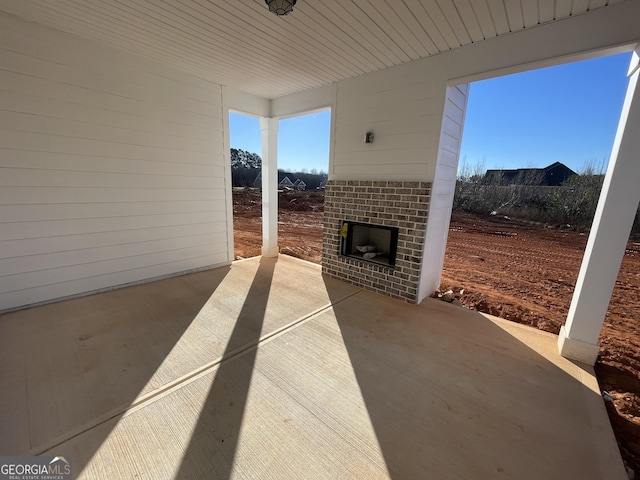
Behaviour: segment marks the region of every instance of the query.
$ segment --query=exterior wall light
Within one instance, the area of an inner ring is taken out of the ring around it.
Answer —
[[[278,16],[286,16],[292,12],[297,0],[265,0],[270,12],[271,12]]]

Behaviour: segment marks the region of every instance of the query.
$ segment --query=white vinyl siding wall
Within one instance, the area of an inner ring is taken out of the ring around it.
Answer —
[[[333,161],[330,166],[330,178],[334,180],[376,180],[433,181],[440,123],[443,105],[443,95],[446,88],[446,72],[439,58],[435,57],[373,73],[356,78],[339,82],[337,90],[336,125]],[[364,144],[364,136],[367,131],[374,132],[374,143]]]
[[[419,297],[419,301],[432,294],[439,286],[441,273],[443,265],[456,182],[460,148],[461,144],[469,89],[468,83],[446,88],[445,106],[442,120],[437,162],[431,195],[423,257],[425,260],[422,267]]]
[[[0,311],[62,297],[229,262],[228,249],[221,87],[193,76],[166,68],[39,26],[0,13]]]

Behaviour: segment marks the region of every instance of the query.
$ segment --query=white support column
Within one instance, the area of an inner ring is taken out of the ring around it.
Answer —
[[[227,254],[229,263],[235,261],[234,235],[233,212],[233,189],[232,174],[230,154],[230,141],[229,118],[229,112],[228,101],[225,89],[223,86],[222,95],[222,110],[223,132],[222,138],[223,142],[223,152],[225,175],[225,188],[226,192],[225,199],[226,204],[227,246]]]
[[[598,339],[640,200],[640,92],[637,88],[640,47],[633,54],[629,74],[629,84],[601,194],[565,326],[561,329],[558,344],[561,355],[591,365],[595,363],[599,350]]]
[[[277,158],[277,142],[279,122],[277,119],[267,118],[260,118],[260,126],[262,134],[262,232],[263,236],[262,253],[263,257],[277,257],[279,252],[278,243],[278,181]]]

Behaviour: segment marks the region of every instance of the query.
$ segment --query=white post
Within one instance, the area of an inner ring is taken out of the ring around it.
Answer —
[[[226,87],[223,87],[222,97],[223,143],[223,154],[225,169],[225,177],[227,228],[228,261],[231,262],[235,260],[234,235],[233,208],[233,188],[230,152],[229,108],[228,105]]]
[[[591,365],[595,363],[599,350],[598,340],[638,206],[640,201],[640,93],[637,88],[640,60],[640,48],[636,48],[630,66],[628,88],[603,186],[565,326],[561,328],[558,344],[561,355]]]
[[[279,120],[270,118],[260,118],[260,126],[262,134],[262,231],[263,235],[262,256],[267,257],[277,257],[279,252],[278,243],[278,182],[277,159],[277,143]]]

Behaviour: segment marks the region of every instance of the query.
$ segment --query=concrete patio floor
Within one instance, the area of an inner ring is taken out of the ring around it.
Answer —
[[[592,369],[558,356],[555,336],[428,298],[419,306],[405,304],[323,276],[318,266],[283,255],[276,259],[247,259],[226,267],[0,315],[0,455],[35,454],[63,455],[71,459],[75,478],[340,479],[622,479],[626,476]]]

